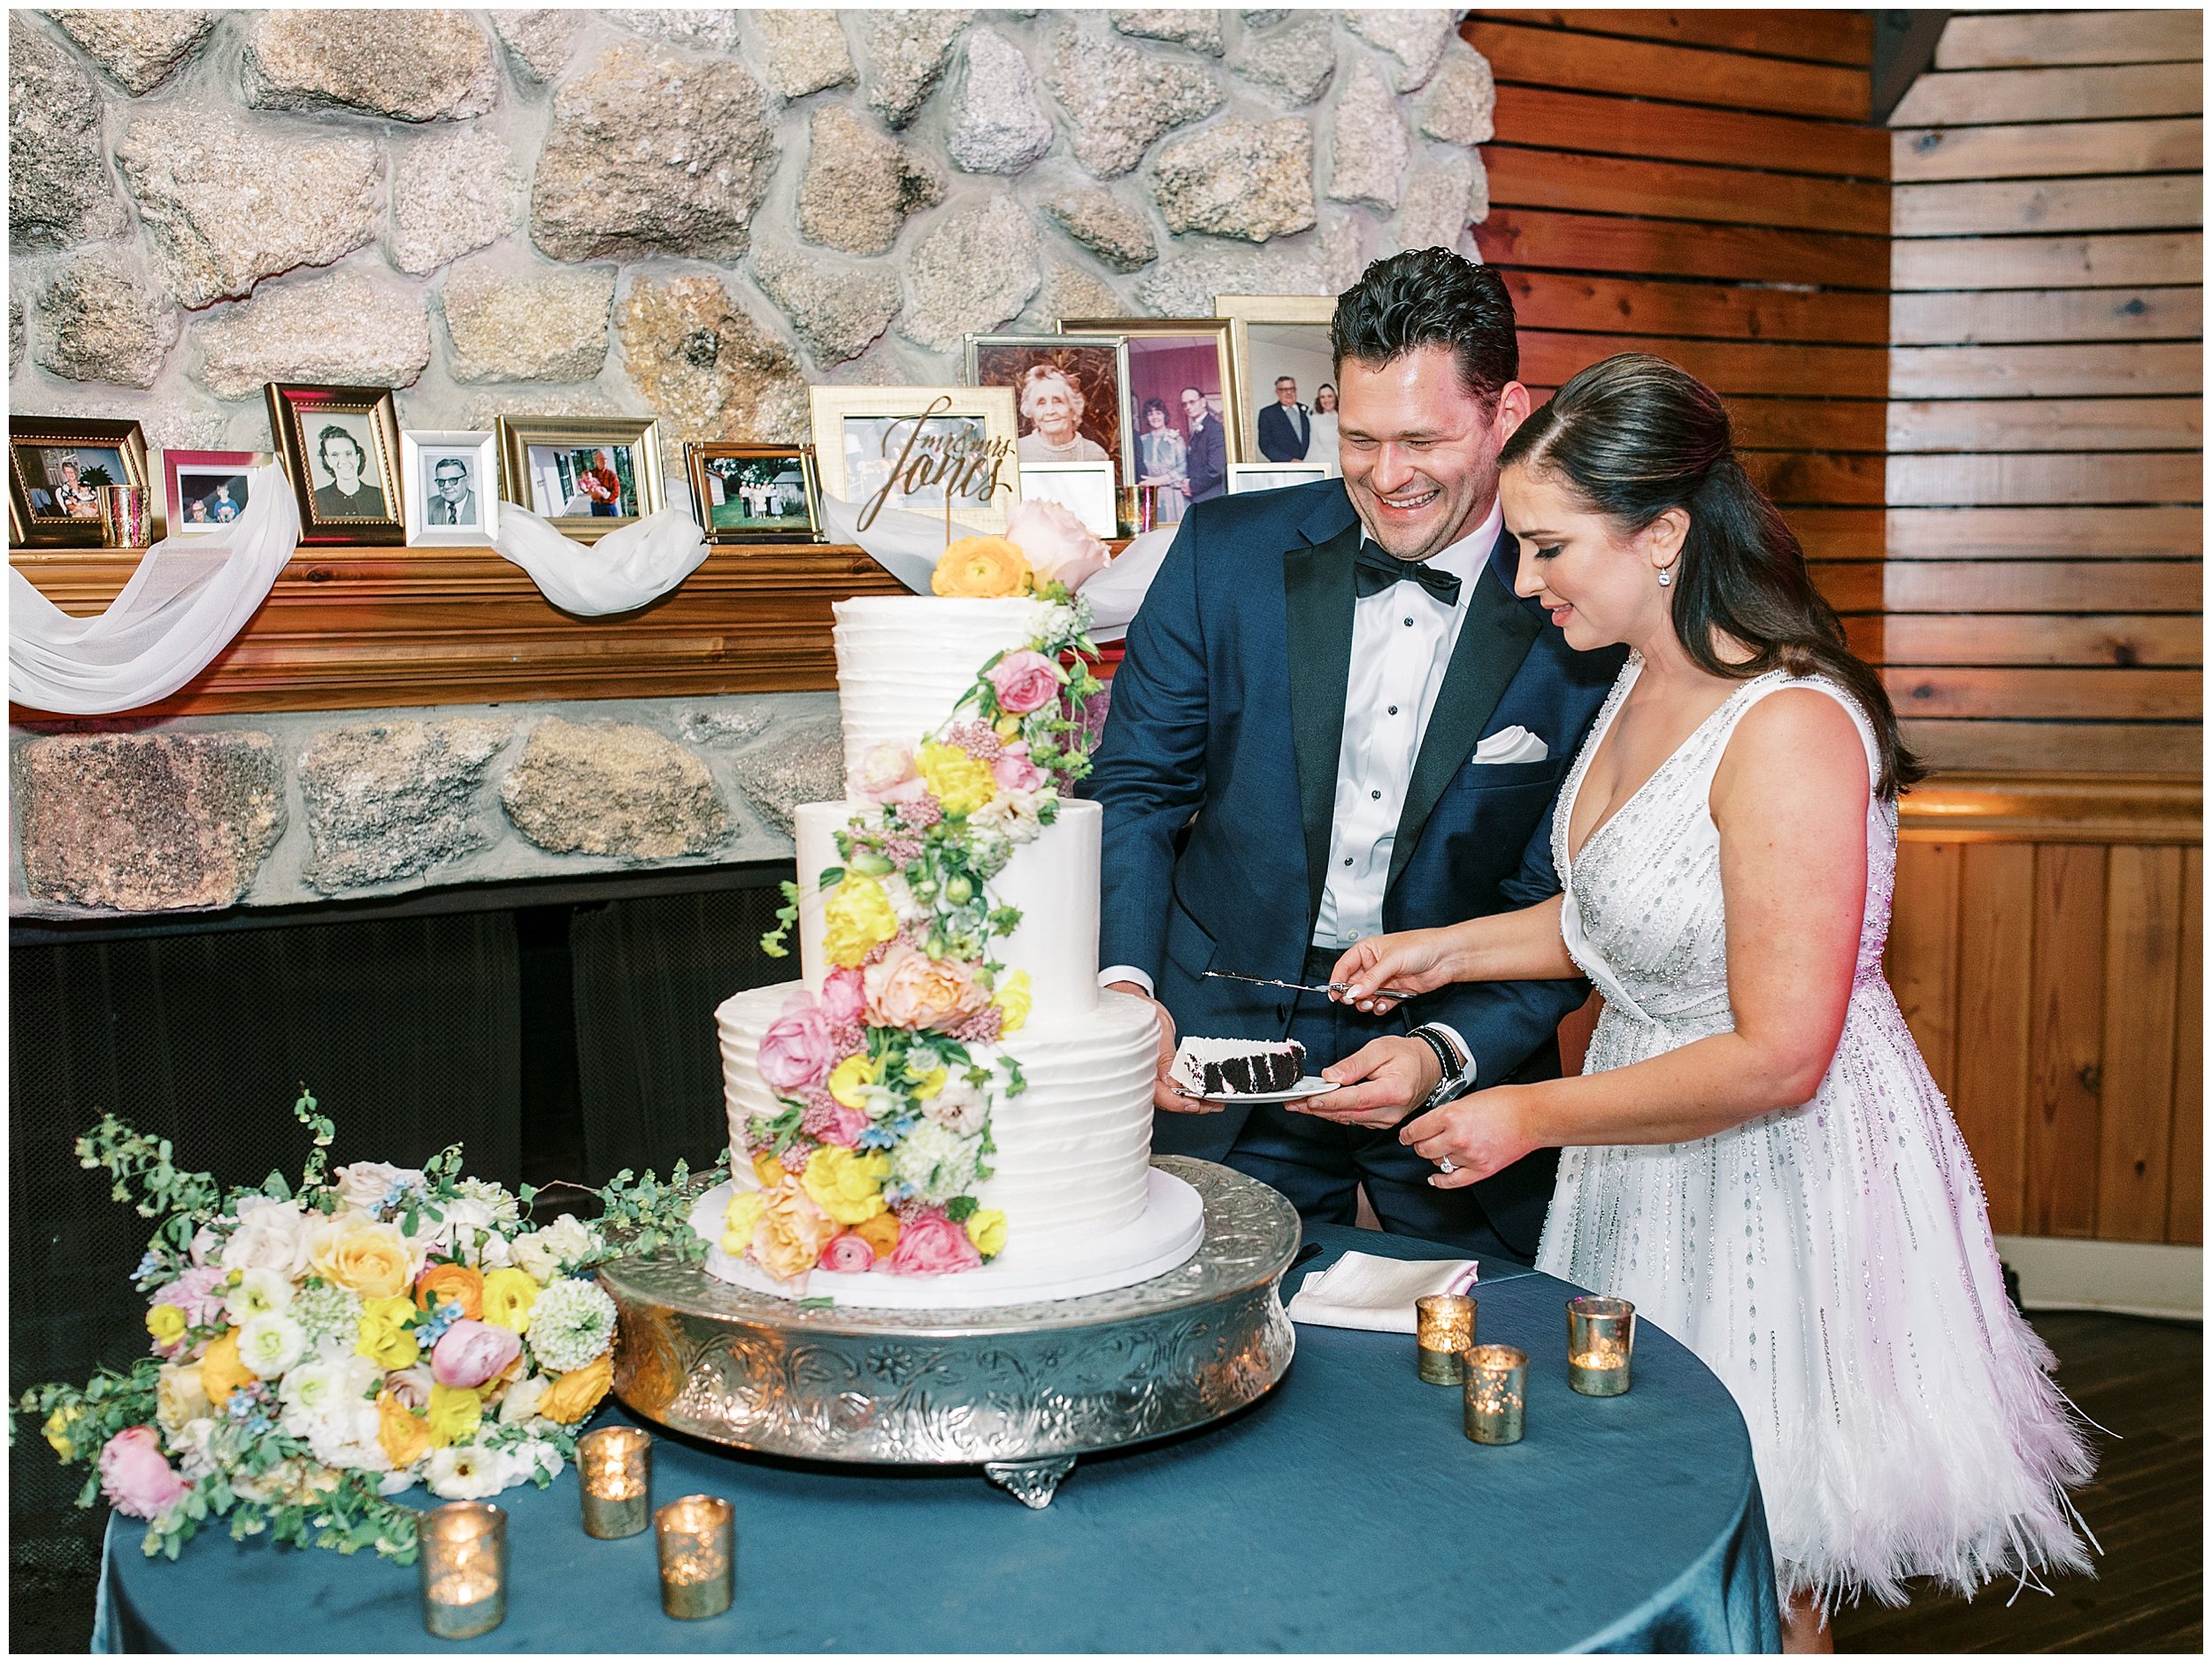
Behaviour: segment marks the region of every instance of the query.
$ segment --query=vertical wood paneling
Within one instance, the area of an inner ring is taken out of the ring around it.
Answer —
[[[1954,1093],[1957,1036],[1961,844],[1914,842],[1900,845],[1892,924],[1886,964],[1889,982],[1938,1087],[1948,1097]]]
[[[1952,1108],[1982,1176],[1993,1228],[2001,1233],[2021,1233],[2025,1215],[2031,1015],[2036,894],[2034,847],[2025,843],[1978,843],[1963,847],[1960,861],[1957,947],[1958,1035]]]
[[[2097,1200],[2107,849],[2101,847],[2044,844],[2034,849],[2034,939],[2029,1049],[2032,1090],[2028,1130],[2025,1229],[2032,1234],[2086,1238],[2094,1234]]]
[[[2169,1192],[2182,850],[2170,846],[2115,846],[2109,852],[2104,969],[2104,999],[2096,1233],[2100,1239],[2158,1241],[2167,1233],[2164,1202]]]
[[[2170,1192],[2166,1221],[2167,1241],[2201,1244],[2203,1200],[2202,1168],[2202,984],[2204,891],[2202,848],[2199,847],[2183,850],[2183,876],[2178,913],[2178,939]]]

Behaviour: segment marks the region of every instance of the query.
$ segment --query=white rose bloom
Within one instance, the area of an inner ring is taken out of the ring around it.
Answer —
[[[379,1376],[375,1364],[365,1358],[352,1356],[334,1359],[319,1358],[296,1365],[286,1374],[277,1392],[283,1407],[280,1428],[291,1437],[309,1438],[319,1429],[337,1427],[344,1438],[353,1435],[343,1429],[357,1424],[359,1410],[369,1411],[369,1437],[374,1437],[374,1406],[362,1395]]]
[[[532,1438],[511,1446],[503,1452],[506,1484],[511,1485],[534,1482],[541,1469],[549,1478],[557,1477],[564,1467],[564,1461],[557,1449],[548,1440]]]
[[[238,1353],[242,1365],[264,1380],[279,1378],[298,1360],[305,1349],[305,1334],[300,1324],[280,1313],[257,1316],[239,1330]]]
[[[292,1282],[302,1276],[308,1264],[310,1221],[296,1203],[250,1198],[240,1205],[240,1223],[223,1247],[220,1263],[226,1270],[268,1269]]]
[[[510,1245],[510,1257],[513,1265],[524,1270],[541,1284],[547,1284],[557,1277],[559,1271],[557,1254],[543,1231],[534,1231],[516,1238]]]
[[[500,1406],[498,1415],[500,1422],[506,1425],[518,1424],[533,1417],[551,1383],[544,1375],[530,1374],[517,1380],[510,1386]]]
[[[497,1494],[507,1483],[507,1461],[502,1452],[476,1445],[449,1447],[433,1451],[425,1465],[424,1477],[433,1493],[448,1500],[480,1499]]]
[[[366,1211],[380,1206],[396,1181],[419,1190],[426,1184],[423,1171],[378,1162],[357,1162],[336,1169],[335,1186],[348,1206]]]
[[[206,1415],[188,1420],[167,1439],[169,1450],[177,1458],[180,1469],[187,1477],[198,1481],[212,1475],[215,1467],[211,1444],[217,1427],[215,1421]]]
[[[479,1264],[480,1242],[495,1232],[493,1209],[483,1201],[464,1196],[427,1204],[442,1215],[434,1224],[426,1210],[418,1215],[418,1233],[408,1237],[410,1245],[427,1256],[453,1257],[472,1267]]]
[[[1043,828],[1038,811],[1042,793],[1001,790],[991,802],[972,817],[972,823],[1002,835],[1011,844],[1018,846],[1035,840]]]
[[[284,1313],[291,1303],[295,1290],[290,1278],[262,1266],[242,1271],[241,1282],[230,1288],[225,1299],[225,1310],[233,1326],[242,1326],[259,1315]]]

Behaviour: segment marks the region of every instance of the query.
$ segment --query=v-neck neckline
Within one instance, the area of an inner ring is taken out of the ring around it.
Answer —
[[[1571,872],[1598,838],[1624,815],[1709,725],[1759,678],[1740,683],[1624,798],[1611,806],[1605,816],[1587,832],[1579,848],[1567,851],[1564,876]],[[1624,671],[1627,678],[1595,732],[1575,778],[1567,802],[1566,835],[1571,839],[1573,814],[1596,755],[1606,741],[1625,701],[1642,675],[1643,659],[1637,654]]]

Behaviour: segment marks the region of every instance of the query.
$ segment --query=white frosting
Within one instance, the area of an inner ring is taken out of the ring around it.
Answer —
[[[876,745],[886,741],[912,747],[948,721],[984,664],[997,653],[1022,648],[1041,635],[1049,604],[1029,599],[965,599],[913,596],[874,596],[847,600],[833,606],[847,795],[857,797],[863,760]]]
[[[999,1098],[992,1115],[994,1175],[975,1192],[979,1206],[1006,1213],[1010,1251],[1018,1240],[1034,1252],[1102,1236],[1133,1224],[1145,1209],[1156,1043],[1156,1023],[1147,1002],[1125,994],[1101,993],[1096,1008],[1078,1023],[1031,1022],[1003,1044],[1020,1063],[1028,1088],[1018,1096]],[[749,1181],[743,1153],[748,1121],[780,1113],[780,1106],[757,1069],[761,1034],[780,1015],[796,985],[785,984],[740,992],[716,1010],[732,1144],[741,1184]]]
[[[1019,847],[987,887],[995,903],[1019,909],[1023,923],[1011,936],[993,939],[991,952],[1009,970],[1025,969],[1032,979],[1033,1022],[1041,1026],[1083,1018],[1097,1008],[1099,862],[1102,810],[1094,801],[1062,800],[1056,821],[1033,841]],[[833,838],[866,803],[801,804],[794,814],[800,896],[799,933],[802,976],[809,990],[818,992],[829,968],[823,955],[824,902],[818,880],[822,871],[842,864]]]

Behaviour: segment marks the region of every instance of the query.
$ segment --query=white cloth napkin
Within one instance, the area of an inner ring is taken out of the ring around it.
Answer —
[[[1309,1272],[1286,1310],[1294,1322],[1413,1335],[1417,1330],[1414,1301],[1423,1295],[1466,1292],[1475,1284],[1479,1267],[1476,1260],[1402,1261],[1351,1251],[1325,1271]]]

